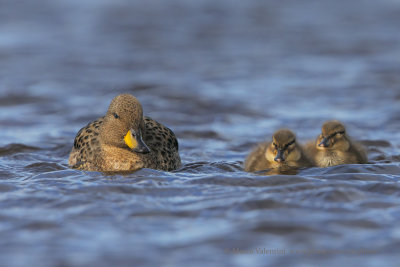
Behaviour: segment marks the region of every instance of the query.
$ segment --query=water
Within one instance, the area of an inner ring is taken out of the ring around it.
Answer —
[[[400,88],[400,5],[398,1],[316,1],[187,1],[181,0],[119,1],[13,1],[1,0],[0,6],[0,263],[5,266],[39,265],[44,266],[172,266],[179,265],[202,266],[263,266],[267,265],[322,266],[358,265],[367,266],[397,266],[400,247]],[[104,114],[111,99],[119,93],[132,93],[140,99],[145,113],[173,129],[179,139],[183,167],[173,173],[144,169],[134,173],[109,175],[68,169],[67,160],[76,132],[90,121]],[[295,175],[262,176],[243,172],[242,162],[255,143],[268,139],[277,128],[286,127],[293,129],[301,142],[315,138],[323,121],[333,118],[339,119],[347,124],[350,135],[362,141],[368,149],[369,164],[306,169]]]

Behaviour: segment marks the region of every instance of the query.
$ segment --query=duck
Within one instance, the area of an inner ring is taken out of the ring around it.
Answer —
[[[273,134],[271,141],[259,143],[247,157],[244,163],[244,170],[248,172],[253,172],[265,170],[272,170],[274,174],[284,174],[288,171],[305,167],[311,167],[315,165],[310,158],[305,154],[302,146],[297,143],[295,134],[290,129],[280,129]]]
[[[105,115],[91,122],[80,130],[75,137],[73,146],[68,159],[69,166],[75,169],[90,171],[102,171],[106,172],[123,171],[135,171],[144,168],[169,171],[178,169],[181,165],[181,161],[179,153],[179,147],[177,138],[173,131],[150,117],[143,116],[143,109],[141,104],[137,98],[130,94],[121,94],[113,98]]]
[[[326,167],[345,164],[363,164],[367,163],[367,155],[366,151],[361,144],[352,140],[349,136],[343,123],[337,120],[333,120],[327,121],[322,125],[321,133],[314,142],[309,142],[306,146],[306,150],[309,155],[314,161],[318,167]]]

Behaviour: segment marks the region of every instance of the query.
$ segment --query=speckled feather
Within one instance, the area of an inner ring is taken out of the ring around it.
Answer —
[[[181,162],[178,150],[178,142],[174,133],[168,128],[149,117],[144,117],[145,129],[143,133],[143,140],[152,151],[147,154],[141,154],[134,152],[128,148],[108,148],[102,145],[99,135],[105,117],[101,117],[81,129],[75,138],[74,145],[70,155],[69,164],[74,168],[95,171],[107,171],[110,165],[115,165],[119,163],[120,170],[134,170],[142,168],[149,168],[169,171],[174,170],[180,167]],[[109,150],[114,151],[116,155],[109,156]]]

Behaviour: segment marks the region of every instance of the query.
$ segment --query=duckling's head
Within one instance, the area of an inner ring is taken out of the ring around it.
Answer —
[[[142,134],[144,131],[143,110],[141,105],[137,98],[129,94],[122,94],[115,97],[112,101],[104,118],[103,124],[100,131],[100,139],[106,144],[113,146],[124,148],[129,148],[138,153],[149,153],[150,150],[142,139]]]
[[[349,146],[350,146],[345,127],[341,122],[334,120],[332,121],[328,121],[323,124],[322,128],[322,132],[317,139],[316,145],[318,149],[323,150],[329,149],[333,149],[345,151],[348,150]]]
[[[295,134],[291,130],[285,129],[281,129],[274,133],[273,135],[271,144],[268,147],[266,153],[266,157],[268,161],[273,162],[280,164],[284,164],[291,161],[296,161],[300,159],[301,153],[297,145],[296,140]]]

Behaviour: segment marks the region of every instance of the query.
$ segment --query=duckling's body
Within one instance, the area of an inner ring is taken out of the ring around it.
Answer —
[[[307,152],[313,159],[317,166],[322,167],[326,167],[345,164],[362,164],[367,163],[367,154],[364,148],[358,143],[353,141],[347,134],[344,125],[338,121],[327,121],[322,127],[322,133],[315,142],[311,142],[306,145]]]
[[[143,117],[141,106],[137,99],[130,95],[120,95],[113,100],[106,115],[90,123],[79,131],[75,139],[74,144],[69,159],[69,165],[74,168],[91,171],[131,171],[143,168],[148,168],[171,171],[180,167],[181,162],[178,150],[178,142],[173,132],[168,128],[149,117]]]
[[[313,166],[313,162],[307,156],[304,152],[302,147],[296,142],[294,133],[289,130],[283,129],[274,133],[272,142],[268,142],[260,143],[248,156],[245,161],[245,171],[251,172],[264,170],[273,169],[279,173],[284,173],[291,170],[303,167],[309,167]]]

